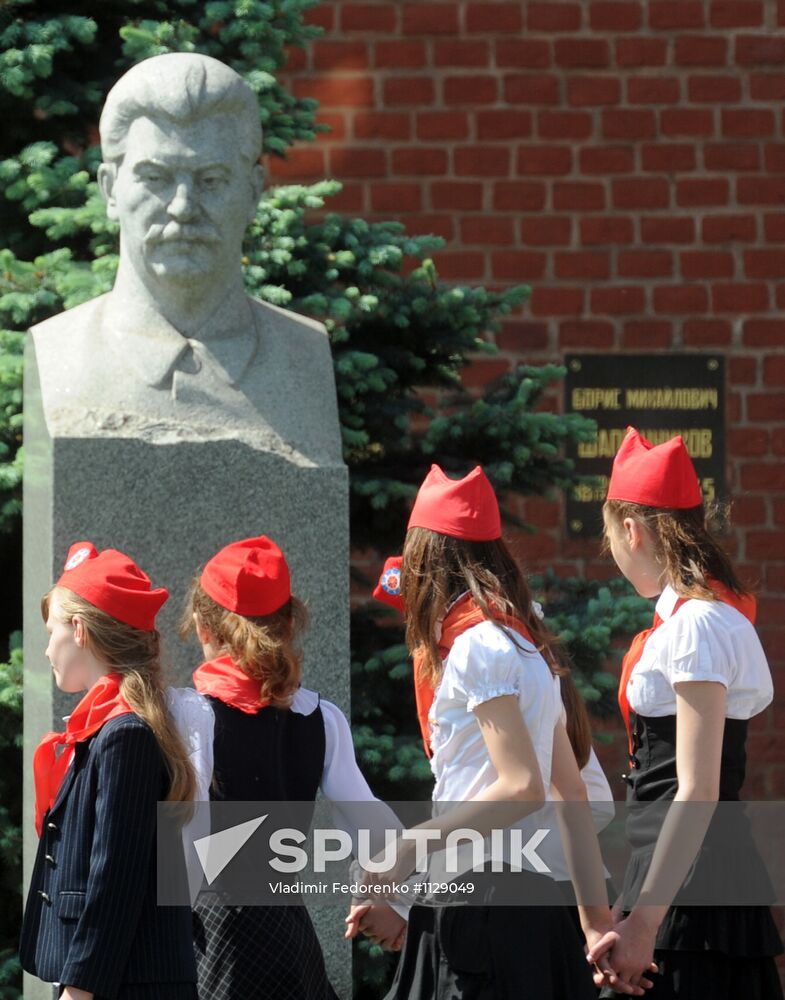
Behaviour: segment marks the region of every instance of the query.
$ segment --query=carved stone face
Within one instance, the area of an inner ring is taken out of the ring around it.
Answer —
[[[255,211],[261,188],[261,172],[237,155],[236,123],[224,117],[216,115],[188,124],[178,124],[146,118],[135,118],[128,132],[125,157],[117,169],[104,169],[102,181],[109,216],[120,221],[122,257],[127,257],[140,277],[179,282],[223,276],[239,267],[243,234]]]

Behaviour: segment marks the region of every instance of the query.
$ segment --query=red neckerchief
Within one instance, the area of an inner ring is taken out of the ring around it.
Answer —
[[[442,661],[446,660],[455,641],[462,633],[486,620],[486,616],[470,594],[466,594],[455,602],[443,620],[441,636],[438,643],[438,650]],[[428,718],[435,694],[435,689],[430,681],[424,675],[426,652],[424,647],[419,647],[413,653],[415,698],[419,723],[426,755],[430,758],[432,756]],[[517,632],[529,641],[533,641],[528,628],[523,622],[512,616],[494,612],[494,620]]]
[[[232,660],[230,656],[226,655],[203,663],[193,673],[194,686],[200,694],[212,696],[230,706],[249,714],[254,714],[271,703],[270,699],[262,699],[261,694],[261,681],[250,676]]]
[[[633,639],[629,649],[623,660],[618,695],[618,701],[625,724],[628,737],[629,753],[633,752],[632,734],[630,718],[630,707],[627,695],[627,687],[634,668],[640,660],[646,643],[653,632],[662,625],[664,620],[655,611],[652,627],[636,635]],[[726,586],[718,581],[712,580],[708,582],[718,600],[735,608],[754,624],[756,615],[756,598],[752,595],[737,595]],[[683,597],[678,599],[671,614],[675,614],[689,599]]]
[[[35,822],[37,834],[41,837],[44,815],[53,806],[75,751],[75,744],[92,737],[108,720],[133,711],[120,693],[122,678],[120,674],[111,673],[102,677],[90,688],[77,705],[67,721],[65,732],[50,732],[43,737],[33,756],[33,766],[35,790]]]

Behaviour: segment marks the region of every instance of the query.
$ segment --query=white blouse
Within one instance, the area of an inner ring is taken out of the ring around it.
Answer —
[[[435,779],[433,801],[465,801],[473,798],[497,779],[497,774],[488,754],[474,709],[485,702],[503,695],[517,696],[522,717],[531,736],[545,788],[550,784],[554,729],[562,710],[558,678],[554,677],[545,661],[533,644],[516,633],[519,648],[507,634],[491,621],[483,621],[462,633],[455,641],[443,665],[443,672],[429,715],[432,751],[431,766]]]
[[[674,612],[679,597],[669,585],[659,597],[655,609],[664,622],[650,636],[628,682],[627,693],[632,710],[644,716],[659,717],[676,714],[676,697],[673,684],[687,681],[711,681],[720,683],[727,689],[726,718],[748,719],[758,714],[773,700],[773,684],[767,660],[754,626],[741,612],[724,602],[690,599]]]

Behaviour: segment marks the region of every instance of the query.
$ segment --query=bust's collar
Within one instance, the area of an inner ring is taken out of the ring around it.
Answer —
[[[223,300],[210,318],[188,339],[148,302],[142,301],[118,282],[104,300],[101,323],[102,334],[122,355],[148,386],[162,388],[171,383],[173,373],[181,364],[186,370],[195,363],[189,358],[194,341],[203,344],[218,363],[230,384],[234,385],[241,381],[257,353],[259,337],[250,300],[241,289],[232,292]]]

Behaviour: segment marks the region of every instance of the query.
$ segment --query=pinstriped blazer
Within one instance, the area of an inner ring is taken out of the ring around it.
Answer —
[[[191,983],[196,981],[190,908],[156,905],[156,802],[165,796],[168,780],[163,757],[151,728],[135,714],[127,714],[108,721],[92,738],[76,745],[75,754],[52,809],[45,815],[23,921],[20,949],[22,968],[46,981],[73,986],[113,1000],[124,983]]]

